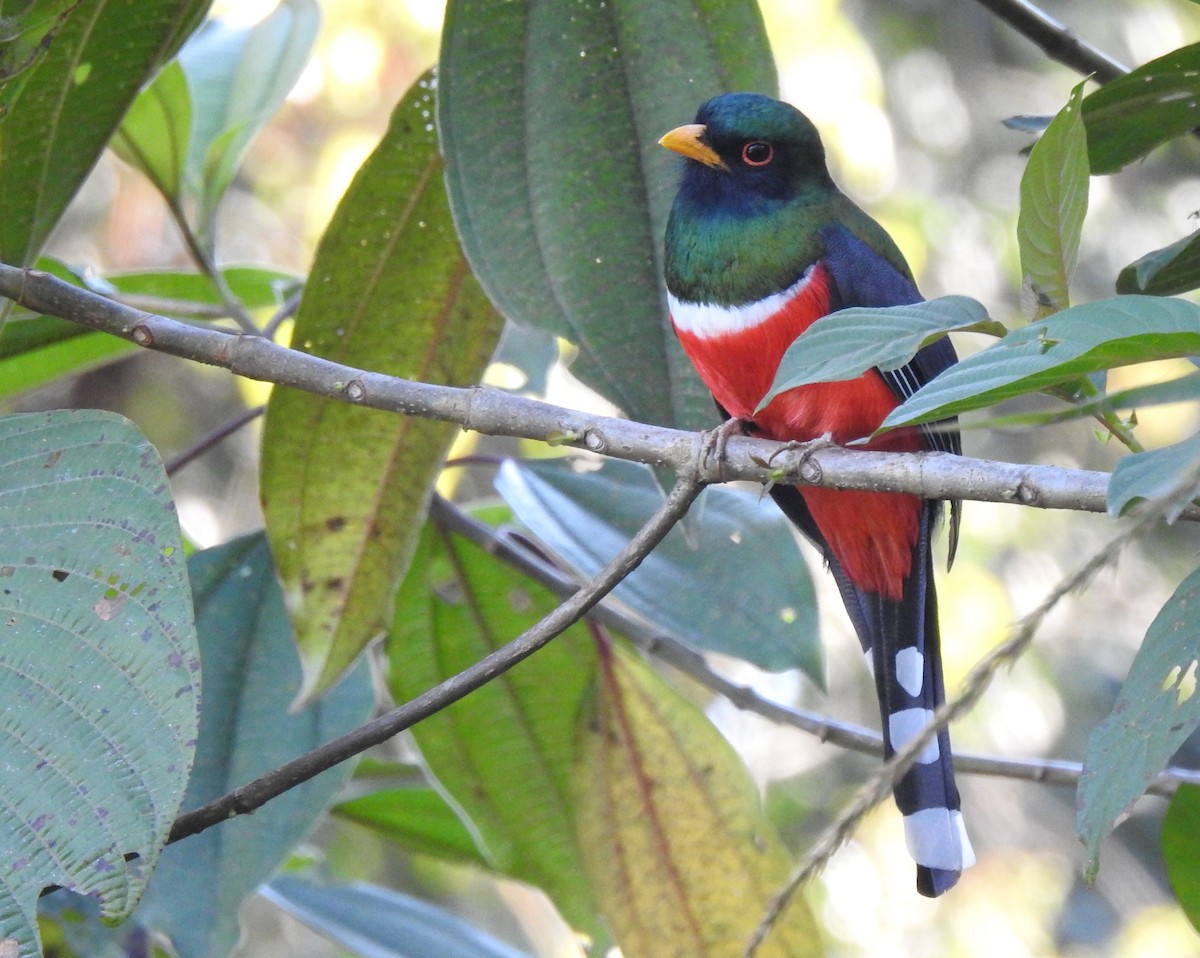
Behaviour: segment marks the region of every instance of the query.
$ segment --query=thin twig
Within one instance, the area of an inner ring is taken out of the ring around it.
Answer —
[[[1047,56],[1085,76],[1092,76],[1101,85],[1128,73],[1129,69],[1100,50],[1080,38],[1070,29],[1047,14],[1028,0],[976,0],[983,6],[1037,45]]]
[[[588,583],[529,630],[475,664],[384,715],[343,736],[313,750],[202,807],[179,817],[170,831],[168,844],[194,834],[231,817],[253,811],[273,798],[406,729],[455,702],[519,663],[571,626],[634,570],[680,519],[703,488],[693,469],[683,472],[662,505],[622,551]]]
[[[1044,619],[1064,597],[1086,586],[1097,573],[1115,561],[1128,544],[1162,521],[1182,502],[1196,498],[1200,470],[1194,470],[1174,491],[1145,505],[1130,525],[1071,575],[1060,581],[1038,607],[1020,621],[1011,637],[978,662],[965,677],[962,695],[939,707],[923,730],[900,749],[867,782],[847,807],[819,838],[783,888],[772,901],[746,948],[743,958],[751,958],[784,911],[800,887],[821,871],[833,855],[856,831],[867,814],[890,794],[897,783],[939,731],[970,710],[980,699],[999,670],[1014,663],[1027,649]]]
[[[164,353],[229,369],[240,376],[290,386],[345,402],[459,424],[476,432],[540,440],[678,471],[694,461],[696,434],[571,410],[484,387],[465,389],[410,381],[339,364],[280,345],[260,336],[236,335],[125,307],[35,270],[24,271],[0,264],[0,294],[42,314],[57,316]],[[1106,512],[1107,473],[990,461],[937,453],[901,453],[849,450],[826,444],[786,451],[785,445],[736,435],[728,441],[725,460],[702,463],[700,477],[705,483],[743,480],[915,494],[927,498],[1005,502],[1037,507]],[[1179,517],[1200,520],[1200,508],[1188,506]]]
[[[163,465],[167,474],[171,476],[232,434],[259,417],[265,412],[265,406],[261,405],[243,410],[196,440],[186,448]]]

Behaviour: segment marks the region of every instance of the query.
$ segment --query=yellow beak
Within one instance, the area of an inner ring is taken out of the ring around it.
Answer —
[[[706,128],[703,124],[689,124],[672,129],[659,140],[660,145],[686,157],[720,170],[727,170],[728,168],[721,158],[704,140]]]

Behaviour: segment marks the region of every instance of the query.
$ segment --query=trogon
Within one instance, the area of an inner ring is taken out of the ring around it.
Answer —
[[[731,92],[703,103],[693,123],[669,131],[660,142],[686,159],[665,236],[665,275],[671,319],[681,344],[724,415],[739,422],[746,433],[774,440],[805,441],[823,437],[869,450],[961,450],[953,423],[895,430],[870,438],[890,410],[957,359],[946,338],[922,348],[910,363],[894,371],[871,370],[854,380],[802,386],[783,392],[761,411],[755,409],[768,391],[785,350],[818,318],[845,307],[883,307],[922,301],[904,257],[884,229],[837,189],[827,169],[824,149],[815,126],[794,107],[764,95]],[[941,503],[905,494],[776,485],[770,492],[780,508],[824,554],[873,672],[881,713],[885,755],[889,756],[921,730],[944,697],[931,542]],[[963,823],[946,730],[941,730],[894,789],[909,849],[917,865],[917,890],[933,898],[953,886],[974,857]],[[959,502],[951,503],[951,556],[958,526]]]

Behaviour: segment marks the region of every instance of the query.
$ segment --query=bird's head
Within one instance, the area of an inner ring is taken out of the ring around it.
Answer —
[[[687,159],[680,191],[695,201],[721,204],[727,212],[747,212],[761,205],[815,198],[834,188],[826,167],[824,149],[815,126],[802,113],[787,103],[755,93],[732,93],[714,97],[701,106],[693,123],[671,130],[658,142]]]

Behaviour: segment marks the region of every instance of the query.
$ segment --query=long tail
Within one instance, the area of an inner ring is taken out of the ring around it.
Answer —
[[[875,678],[887,758],[927,726],[930,715],[944,700],[937,608],[930,543],[938,506],[927,501],[922,507],[911,572],[905,582],[901,601],[892,601],[856,588],[834,557],[825,554]],[[962,870],[974,863],[974,854],[964,827],[953,769],[949,735],[943,728],[895,787],[894,798],[903,816],[907,846],[917,865],[917,889],[923,896],[936,897],[955,885]],[[822,539],[797,489],[785,486],[772,489],[772,496],[787,516],[820,546]]]

